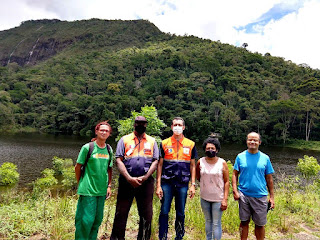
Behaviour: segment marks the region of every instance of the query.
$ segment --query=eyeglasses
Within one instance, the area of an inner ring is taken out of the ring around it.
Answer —
[[[111,132],[109,130],[105,129],[100,129],[99,132]]]

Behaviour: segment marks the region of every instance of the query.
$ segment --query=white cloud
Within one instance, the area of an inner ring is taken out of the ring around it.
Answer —
[[[269,52],[273,55],[283,57],[287,60],[290,60],[298,64],[305,63],[314,68],[320,68],[320,63],[317,56],[320,51],[319,43],[320,41],[320,36],[317,32],[316,24],[320,22],[320,15],[318,14],[320,9],[320,1],[308,1],[296,13],[294,12],[277,21],[272,21],[262,28],[262,34],[247,34],[243,32],[239,32],[239,42],[247,42],[249,45],[248,49],[252,51],[257,51],[261,53]]]
[[[141,0],[135,1],[127,0],[26,0],[12,0],[3,2],[0,11],[0,30],[7,29],[19,25],[21,21],[32,19],[55,18],[68,21],[93,18],[110,19],[121,19],[125,20],[136,19],[147,19],[155,24],[160,30],[181,35],[188,34],[236,45],[247,42],[249,51],[257,51],[263,54],[268,52],[276,56],[280,56],[299,64],[304,62],[314,68],[320,68],[320,61],[317,61],[319,51],[318,42],[320,42],[317,25],[320,21],[320,0],[270,0],[266,1],[246,0],[241,1],[237,0]],[[243,30],[235,30],[238,28],[258,21],[267,16],[269,23],[254,26],[257,31],[256,33],[247,33]],[[272,9],[294,10],[301,6],[300,9],[270,21],[272,17]]]

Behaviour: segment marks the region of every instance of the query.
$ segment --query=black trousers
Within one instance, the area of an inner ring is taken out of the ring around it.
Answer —
[[[152,206],[154,187],[154,179],[151,175],[142,185],[136,188],[132,187],[121,174],[119,178],[119,183],[117,199],[116,211],[113,226],[112,232],[110,240],[125,240],[125,235],[126,225],[129,212],[134,198],[136,199],[137,206],[140,219],[139,224],[138,240],[149,240],[151,235],[151,226],[153,211]]]

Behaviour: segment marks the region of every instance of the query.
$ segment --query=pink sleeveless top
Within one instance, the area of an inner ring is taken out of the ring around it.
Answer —
[[[205,160],[205,156],[199,160],[200,162],[200,197],[205,200],[207,201],[214,202],[220,202],[223,200],[224,196],[224,190],[223,169],[223,163],[225,160],[221,158],[218,158],[218,161],[214,164],[210,164]]]

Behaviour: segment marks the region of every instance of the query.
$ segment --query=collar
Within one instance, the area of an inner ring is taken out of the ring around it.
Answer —
[[[132,137],[131,135],[132,139],[138,139],[138,137],[134,134],[136,133],[132,132]],[[146,133],[144,133],[141,137],[141,139],[146,139]]]
[[[172,134],[171,141],[172,143],[176,143],[177,141]],[[182,143],[182,142],[184,139],[185,138],[183,134],[181,140],[180,138],[178,142],[181,143]]]

